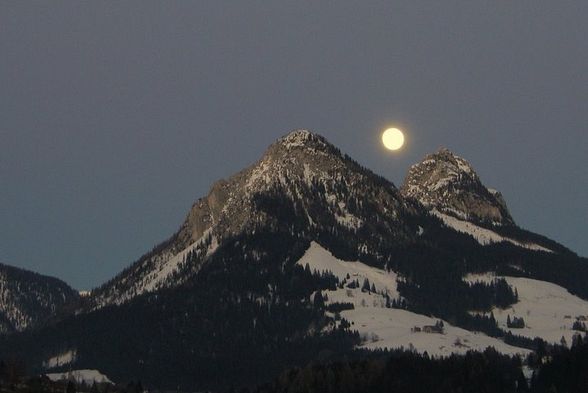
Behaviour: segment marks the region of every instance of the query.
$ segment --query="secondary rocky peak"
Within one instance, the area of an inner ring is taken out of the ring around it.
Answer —
[[[450,151],[448,148],[442,147],[436,152],[427,156],[425,160],[439,161],[440,163],[444,164],[444,167],[450,170],[455,173],[472,177],[477,177],[476,173],[468,161]]]
[[[509,225],[514,223],[502,196],[498,191],[489,189],[483,185],[479,177],[469,162],[444,147],[435,153],[426,156],[424,160],[412,166],[409,171],[401,190],[403,196],[417,200],[426,207],[467,220],[494,224]]]

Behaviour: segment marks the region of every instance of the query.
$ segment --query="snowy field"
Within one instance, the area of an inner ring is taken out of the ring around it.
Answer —
[[[303,266],[309,265],[312,271],[329,271],[341,279],[349,275],[351,279],[357,279],[361,285],[365,277],[376,286],[376,293],[362,292],[360,288],[346,288],[321,292],[327,299],[327,304],[338,303],[353,303],[356,309],[341,311],[341,316],[353,324],[352,329],[358,330],[364,341],[362,347],[372,349],[414,348],[418,352],[427,352],[431,355],[448,355],[454,353],[464,353],[470,350],[483,350],[490,346],[505,354],[525,354],[530,351],[508,345],[501,341],[481,333],[472,332],[452,326],[444,320],[444,334],[437,333],[413,332],[415,327],[433,326],[439,319],[426,316],[400,309],[386,308],[386,302],[383,293],[387,293],[391,299],[397,299],[396,274],[368,266],[360,262],[348,262],[337,259],[329,252],[313,241],[305,254],[297,263]]]
[[[501,341],[481,333],[468,331],[451,325],[444,320],[444,334],[434,333],[412,332],[413,326],[421,327],[434,324],[439,320],[405,310],[376,307],[368,307],[356,307],[356,309],[342,312],[341,316],[350,321],[354,322],[353,329],[357,329],[362,336],[368,340],[361,346],[369,349],[388,348],[412,348],[421,353],[426,351],[430,355],[445,356],[455,353],[461,354],[471,350],[482,351],[488,347],[493,347],[499,352],[511,355],[518,354],[524,355],[530,352],[524,349],[508,345]]]
[[[464,280],[468,282],[474,282],[479,281],[490,282],[496,278],[503,278],[513,287],[517,289],[519,297],[519,302],[506,309],[493,308],[493,312],[499,326],[506,330],[510,330],[514,334],[531,338],[540,337],[551,343],[560,343],[561,337],[564,337],[568,345],[571,345],[573,336],[577,331],[572,330],[573,323],[578,319],[588,319],[588,302],[571,294],[564,288],[553,283],[525,278],[503,276],[497,277],[490,273],[478,275],[468,275]],[[511,319],[515,316],[524,318],[526,327],[521,329],[508,329],[506,322],[509,315]]]

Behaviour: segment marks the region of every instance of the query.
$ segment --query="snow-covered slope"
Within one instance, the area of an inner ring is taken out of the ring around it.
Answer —
[[[483,185],[478,175],[467,161],[446,149],[442,149],[437,152],[428,156],[421,162],[414,165],[410,168],[401,190],[405,197],[415,199],[428,208],[472,222],[483,222],[496,225],[512,225],[514,222],[500,193]]]
[[[346,283],[357,280],[361,285],[366,278],[375,286],[376,292],[364,291],[359,288],[349,288],[348,286],[331,291],[322,291],[322,296],[327,298],[327,304],[340,303],[352,303],[355,309],[341,311],[341,316],[353,324],[352,329],[357,329],[364,340],[362,347],[373,349],[394,348],[413,348],[420,352],[426,352],[432,355],[448,355],[454,353],[464,353],[470,350],[483,350],[488,347],[493,347],[498,351],[508,354],[527,354],[527,350],[508,345],[501,341],[481,333],[468,331],[451,325],[443,320],[444,329],[443,333],[424,332],[426,326],[433,326],[440,320],[401,309],[388,308],[385,294],[392,299],[400,299],[396,287],[397,274],[372,267],[359,262],[352,262],[339,260],[316,242],[312,242],[308,250],[297,263],[302,266],[308,265],[310,269],[319,272],[329,271]]]
[[[459,232],[470,235],[482,245],[488,245],[493,243],[508,242],[517,246],[520,247],[535,251],[552,252],[550,249],[528,241],[527,243],[506,237],[486,228],[481,227],[468,221],[462,220],[446,214],[441,213],[434,209],[432,213],[443,221],[445,225]]]
[[[548,342],[559,344],[563,336],[569,346],[572,342],[572,337],[579,332],[571,329],[575,321],[583,322],[588,320],[588,301],[583,300],[571,294],[564,288],[552,283],[527,278],[501,276],[518,291],[519,302],[506,309],[494,308],[493,312],[499,326],[506,330],[511,330],[513,334],[519,335],[531,338],[540,337]],[[465,277],[465,281],[472,282],[478,281],[489,282],[498,277],[491,273],[475,275],[471,274]],[[506,326],[509,315],[511,319],[515,317],[523,318],[526,326],[521,329],[510,329]]]

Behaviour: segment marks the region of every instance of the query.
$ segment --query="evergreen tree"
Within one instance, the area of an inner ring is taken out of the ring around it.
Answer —
[[[76,393],[77,390],[76,389],[75,383],[73,381],[69,380],[66,387],[66,393]]]
[[[323,307],[324,307],[324,299],[321,291],[317,291],[314,296],[313,302],[315,308],[319,309]]]
[[[572,343],[572,347],[579,347],[583,345],[584,341],[582,337],[579,333],[577,333],[573,336]]]
[[[366,278],[365,277],[363,284],[361,288],[362,292],[370,292],[371,290],[371,288],[369,280]]]

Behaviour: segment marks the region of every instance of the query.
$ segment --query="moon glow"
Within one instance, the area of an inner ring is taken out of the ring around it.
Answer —
[[[401,148],[404,144],[405,139],[402,131],[396,128],[389,128],[384,131],[382,135],[382,141],[385,147],[390,150],[397,150]]]

